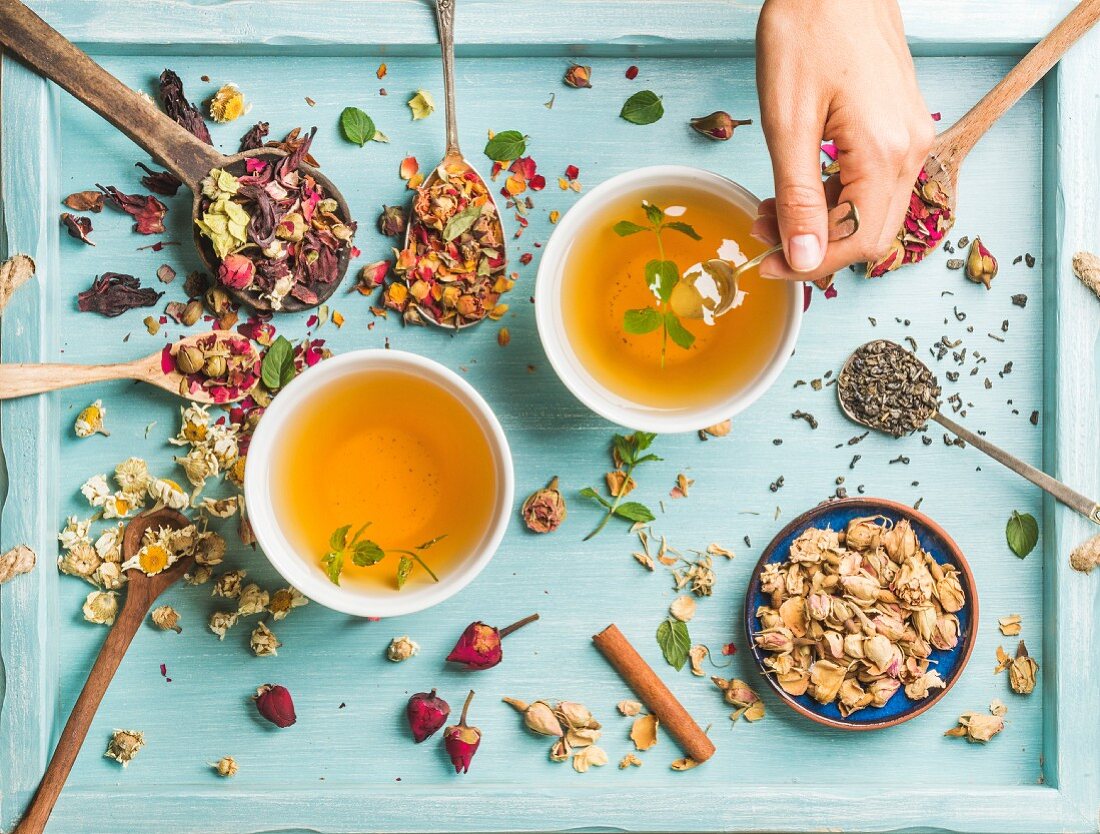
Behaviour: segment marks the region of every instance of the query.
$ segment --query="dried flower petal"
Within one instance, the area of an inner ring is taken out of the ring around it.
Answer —
[[[387,659],[393,662],[400,662],[409,659],[418,653],[420,648],[419,644],[412,640],[407,635],[393,638],[387,649],[386,653]]]
[[[657,743],[657,732],[659,721],[656,715],[648,714],[638,717],[633,723],[630,733],[630,737],[638,751],[644,751],[649,749]]]
[[[151,621],[159,628],[163,630],[171,630],[181,634],[182,629],[179,625],[179,615],[177,611],[170,606],[165,605],[153,609],[150,615]]]
[[[115,730],[103,756],[119,762],[124,768],[134,758],[140,749],[144,746],[145,742],[143,733],[135,730]]]
[[[109,317],[115,317],[133,308],[154,306],[164,293],[141,287],[140,280],[130,275],[106,272],[94,280],[90,289],[78,293],[78,309],[83,312],[97,312]]]

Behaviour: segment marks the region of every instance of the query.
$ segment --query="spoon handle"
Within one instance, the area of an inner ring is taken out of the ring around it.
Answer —
[[[102,381],[133,378],[143,378],[131,363],[112,364],[95,366],[64,364],[11,363],[0,365],[0,400],[15,398]]]
[[[1046,74],[1070,47],[1100,19],[1100,0],[1081,0],[1070,13],[1043,38],[976,104],[960,119],[937,138],[932,154],[955,170],[977,142],[997,120]]]
[[[1075,491],[1063,483],[1019,459],[940,413],[936,413],[932,418],[946,429],[987,454],[1008,468],[1014,471],[1051,495],[1060,502],[1094,522],[1100,525],[1100,504]]]
[[[454,67],[455,62],[454,45],[455,0],[436,0],[436,15],[441,45],[445,104],[446,138],[446,155],[460,154],[457,123],[455,96]]]
[[[20,823],[11,834],[42,834],[46,824],[86,737],[91,723],[106,691],[125,653],[148,611],[151,601],[136,593],[132,603],[128,594],[127,601],[110,630],[60,736],[42,780]]]
[[[18,0],[0,0],[0,44],[40,74],[56,83],[131,138],[157,161],[195,191],[210,169],[224,163],[225,156],[195,137],[105,70]]]

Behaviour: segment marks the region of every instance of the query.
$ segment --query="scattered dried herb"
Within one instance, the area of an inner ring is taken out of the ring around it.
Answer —
[[[858,347],[838,375],[838,393],[842,406],[860,422],[897,437],[921,429],[938,409],[941,390],[932,372],[911,352],[889,340],[875,340]]]
[[[619,114],[621,118],[635,125],[648,125],[654,123],[662,118],[664,114],[664,108],[660,97],[650,90],[642,90],[629,97],[623,105]]]
[[[1073,255],[1072,264],[1073,272],[1086,288],[1090,290],[1100,299],[1100,258],[1091,252],[1081,251]]]
[[[624,483],[629,481],[635,468],[642,463],[662,460],[653,453],[643,454],[651,445],[657,434],[638,431],[626,436],[617,434],[613,436],[612,451],[613,462],[623,469]],[[610,501],[604,498],[594,489],[589,487],[581,490],[580,494],[597,502],[607,511],[595,529],[585,537],[585,541],[591,539],[601,531],[612,517],[619,517],[635,523],[646,523],[656,519],[647,506],[637,502],[622,502],[623,490]]]
[[[966,260],[965,275],[970,281],[983,284],[989,290],[998,270],[998,264],[996,259],[982,243],[980,237],[976,236],[971,244]]]
[[[239,145],[239,152],[259,149],[264,146],[264,141],[269,132],[269,122],[259,121],[242,136]]]
[[[692,129],[712,140],[723,141],[731,139],[736,128],[741,126],[750,125],[754,122],[750,119],[742,120],[732,118],[728,112],[719,110],[705,116],[691,118],[689,123]]]
[[[232,121],[240,117],[250,108],[246,105],[242,91],[235,84],[227,83],[222,86],[211,99],[209,107],[211,116],[216,122],[225,123]]]
[[[447,727],[444,733],[444,747],[455,768],[456,773],[468,773],[469,767],[481,741],[481,733],[478,728],[467,724],[468,710],[475,692],[471,689],[464,704],[459,724]]]
[[[563,78],[563,82],[568,86],[575,88],[591,88],[591,67],[577,64],[572,64],[565,72]]]
[[[447,657],[447,661],[459,664],[470,670],[484,670],[498,665],[502,659],[502,639],[526,625],[539,619],[539,615],[535,613],[499,630],[480,621],[476,621],[467,626]]]
[[[0,586],[17,576],[28,573],[33,569],[36,563],[36,554],[28,545],[17,545],[0,555]]]
[[[259,712],[264,718],[276,726],[282,728],[288,727],[296,723],[296,714],[292,698],[288,689],[282,685],[272,684],[265,684],[257,689],[257,693],[253,698]]]
[[[1034,689],[1039,668],[1039,664],[1028,654],[1025,643],[1022,639],[1018,644],[1015,656],[1011,658],[1000,645],[996,652],[998,663],[994,671],[996,675],[1007,669],[1010,686],[1015,693],[1022,695],[1029,695]]]
[[[133,276],[107,272],[96,278],[90,288],[78,294],[78,309],[83,312],[96,312],[109,317],[115,317],[131,309],[154,306],[163,294],[151,288],[142,288],[139,280]]]
[[[406,719],[416,743],[421,743],[443,727],[450,713],[450,705],[436,694],[437,690],[433,688],[430,692],[424,692],[416,693],[409,698],[406,707]]]
[[[1006,540],[1011,551],[1020,558],[1025,558],[1035,547],[1039,538],[1039,525],[1034,516],[1028,513],[1020,513],[1014,510],[1006,526]]]
[[[87,190],[72,193],[63,200],[64,205],[75,211],[90,211],[94,213],[98,213],[102,211],[104,198],[103,194],[97,190]]]
[[[743,717],[748,722],[754,722],[765,717],[765,706],[759,695],[740,679],[731,679],[727,680],[713,675],[711,680],[723,693],[725,701],[736,709],[729,716],[731,721],[735,722]]]
[[[166,171],[158,171],[151,169],[139,161],[135,166],[140,168],[147,173],[141,178],[141,182],[149,191],[166,196],[175,196],[183,183],[172,174]],[[102,193],[100,196],[102,201]]]
[[[206,124],[200,110],[185,97],[182,82],[178,75],[169,69],[164,69],[159,80],[159,90],[163,106],[168,116],[194,136],[207,144],[213,144]]]
[[[266,387],[273,392],[285,386],[296,376],[297,372],[294,360],[294,352],[293,345],[284,336],[280,335],[270,345],[265,352],[261,365],[261,379]]]
[[[216,402],[221,403],[239,399],[244,393],[253,391],[262,374],[261,359],[247,339],[216,331],[189,344],[167,345],[162,349],[162,369],[166,374],[176,371],[183,375],[179,392],[183,398],[203,390]]]
[[[84,216],[77,216],[67,212],[60,214],[60,222],[64,226],[71,237],[80,241],[90,246],[95,246],[94,242],[89,239],[88,235],[93,231],[91,219]]]
[[[962,737],[972,743],[986,743],[1005,728],[1004,717],[1008,709],[998,700],[994,700],[990,707],[990,714],[981,713],[972,711],[963,713],[958,719],[958,725],[943,734],[950,737]]]
[[[427,118],[435,109],[435,103],[431,94],[427,90],[419,89],[409,100],[407,103],[411,111],[413,120],[419,120]]]
[[[135,221],[133,229],[140,234],[148,235],[164,233],[165,229],[163,221],[168,208],[153,196],[149,195],[126,194],[111,186],[105,187],[97,183],[98,187],[115,207],[131,216]]]
[[[555,475],[547,486],[532,493],[524,502],[521,508],[521,515],[528,530],[537,533],[549,533],[557,529],[567,516],[567,508],[563,497],[558,487],[558,479]]]
[[[384,559],[387,555],[396,554],[400,556],[396,573],[396,585],[399,590],[403,587],[417,563],[438,583],[439,578],[424,561],[421,554],[446,536],[440,536],[418,545],[411,549],[396,549],[384,550],[374,541],[361,538],[363,533],[372,522],[367,522],[349,539],[350,525],[346,525],[335,530],[330,538],[329,544],[330,550],[322,557],[321,562],[330,581],[338,585],[346,559],[350,559],[353,564],[362,567],[375,565]]]
[[[1090,573],[1095,567],[1100,566],[1100,535],[1096,535],[1078,545],[1070,554],[1069,561],[1072,568],[1084,573]]]

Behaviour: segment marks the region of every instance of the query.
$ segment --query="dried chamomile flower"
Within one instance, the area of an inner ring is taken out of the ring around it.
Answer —
[[[146,461],[136,457],[131,457],[118,464],[115,468],[115,479],[122,491],[129,493],[139,493],[146,492],[151,479]]]
[[[213,571],[211,567],[207,565],[196,565],[195,568],[184,575],[184,579],[187,584],[194,586],[202,585],[211,580]]]
[[[1036,684],[1036,677],[1039,670],[1039,664],[1028,654],[1024,641],[1020,640],[1015,656],[1010,658],[1001,646],[997,648],[997,653],[998,664],[995,669],[995,673],[999,673],[1007,669],[1010,685],[1013,691],[1022,695],[1028,695],[1033,691]]]
[[[638,715],[641,711],[643,706],[640,702],[631,700],[625,700],[618,703],[617,708],[621,714],[628,717]]]
[[[418,653],[420,648],[419,644],[412,640],[407,635],[393,638],[387,649],[386,653],[387,659],[393,662],[400,662],[409,659]]]
[[[61,573],[78,577],[97,584],[93,577],[102,562],[95,549],[89,542],[76,542],[74,546],[64,551],[58,558],[58,568]]]
[[[105,561],[99,565],[91,576],[91,580],[106,590],[118,590],[126,583],[127,577],[123,572],[120,564],[116,562],[109,562]]]
[[[285,618],[291,609],[308,604],[309,600],[295,588],[288,586],[271,593],[267,609],[274,621],[279,621]]]
[[[119,730],[115,729],[104,755],[118,762],[124,767],[132,760],[145,743],[143,732],[131,730]]]
[[[250,638],[250,647],[256,657],[271,656],[276,656],[278,648],[282,645],[275,635],[264,622],[260,622],[253,631]]]
[[[122,564],[122,570],[138,569],[150,576],[157,575],[169,567],[175,560],[174,555],[165,542],[158,540],[145,542],[133,557]]]
[[[673,579],[676,590],[681,590],[687,586],[696,597],[711,596],[716,577],[712,567],[712,559],[709,555],[705,555],[693,562],[689,562],[686,570],[673,570]]]
[[[945,736],[966,738],[969,743],[986,743],[1004,728],[1005,722],[1003,716],[1005,711],[1002,703],[996,702],[991,706],[991,715],[977,712],[965,712],[959,717],[957,726],[945,732]]]
[[[226,83],[215,93],[210,102],[210,115],[217,122],[222,123],[234,121],[250,109],[246,107],[243,94],[235,83]]]
[[[98,433],[109,436],[110,432],[106,430],[103,423],[107,411],[99,399],[80,412],[74,424],[74,431],[78,438],[86,438]]]
[[[220,470],[217,460],[212,451],[206,445],[192,447],[185,456],[175,456],[174,460],[182,469],[189,482],[196,488],[196,492],[201,491],[205,486],[206,480],[218,474]]]
[[[692,646],[688,653],[690,664],[690,668],[693,675],[701,677],[705,674],[702,664],[709,654],[709,648],[701,644],[697,644]]]
[[[92,623],[112,626],[118,613],[118,601],[116,593],[109,591],[92,591],[88,595],[82,608],[84,619]]]
[[[267,607],[269,600],[269,594],[254,583],[250,583],[241,589],[238,599],[238,607],[237,614],[242,617],[250,616],[262,613]]]
[[[92,519],[80,519],[71,515],[67,520],[66,525],[58,535],[62,548],[70,550],[78,544],[92,544],[89,535]]]
[[[211,765],[219,776],[227,778],[231,777],[237,774],[239,767],[233,756],[225,756]]]
[[[152,478],[147,489],[150,498],[157,502],[157,508],[164,507],[181,510],[187,507],[189,503],[189,496],[177,482],[164,478]]]
[[[181,409],[181,427],[175,438],[168,440],[171,444],[179,446],[191,445],[203,442],[206,438],[211,421],[207,406],[193,403]]]
[[[220,640],[223,640],[227,631],[236,624],[238,617],[237,611],[216,611],[211,614],[208,624],[209,629],[218,636]]]
[[[126,518],[144,506],[144,495],[122,491],[118,491],[105,499],[102,505],[102,516],[104,520]]]
[[[1100,564],[1100,535],[1096,535],[1079,545],[1072,551],[1069,559],[1071,567],[1081,572],[1088,573]]]
[[[4,584],[19,575],[29,573],[34,567],[36,563],[36,553],[26,545],[17,545],[0,556],[0,584]]]
[[[676,598],[669,607],[670,614],[676,619],[682,622],[688,622],[693,618],[696,612],[696,604],[695,599],[691,596],[683,595]]]
[[[90,477],[80,488],[81,493],[92,507],[100,508],[111,495],[112,491],[107,482],[105,475],[101,474]]]
[[[645,751],[654,746],[658,741],[657,732],[659,721],[656,715],[648,714],[639,716],[633,723],[630,733],[630,737],[638,751]]]
[[[207,498],[203,498],[199,506],[202,511],[210,515],[220,518],[228,518],[236,514],[239,508],[239,496],[233,496],[219,499]]]
[[[998,623],[999,628],[1002,634],[1006,636],[1018,636],[1022,629],[1022,617],[1019,615],[1010,615],[1005,617],[999,618]]]
[[[221,574],[215,579],[212,590],[212,596],[221,597],[231,599],[236,599],[240,597],[244,579],[246,578],[247,574],[245,570],[238,569],[238,570],[227,571]]]
[[[182,628],[179,625],[179,615],[177,611],[170,606],[164,605],[153,609],[150,615],[151,621],[159,628],[163,630],[170,630],[174,631],[178,634],[182,632]]]
[[[96,540],[94,546],[99,557],[105,562],[116,563],[121,563],[121,542],[124,526],[121,522],[115,526],[104,530]]]
[[[224,559],[226,551],[226,543],[224,538],[216,532],[207,530],[199,534],[195,543],[194,556],[197,564],[207,566],[214,566],[220,564]]]
[[[634,753],[627,753],[620,761],[618,766],[620,770],[626,769],[630,767],[642,767],[642,760],[637,757]]]
[[[735,707],[735,711],[730,716],[730,721],[736,721],[743,716],[750,723],[765,717],[765,708],[764,703],[755,692],[743,681],[739,679],[726,680],[715,676],[710,679],[719,689],[723,691],[726,702]]]
[[[606,765],[609,761],[606,752],[601,748],[594,745],[590,745],[580,750],[573,755],[572,761],[574,770],[580,773],[586,772],[591,767],[597,767]]]

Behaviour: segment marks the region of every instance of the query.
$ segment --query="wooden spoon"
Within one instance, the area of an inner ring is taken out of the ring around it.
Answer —
[[[977,434],[965,428],[936,410],[924,416],[924,420],[933,420],[958,437],[982,451],[1000,463],[1028,480],[1052,496],[1057,500],[1095,523],[1100,524],[1100,505],[1038,469],[1026,463]],[[868,422],[858,416],[848,408],[839,393],[857,352],[853,352],[842,367],[837,378],[839,383],[836,387],[840,406],[844,414],[855,423],[879,431],[879,427]],[[930,376],[935,377],[931,370],[924,366]],[[921,362],[914,354],[914,361]],[[901,351],[906,348],[896,345]]]
[[[0,364],[0,400],[9,399],[103,381],[121,379],[132,379],[156,386],[191,401],[209,404],[235,402],[247,396],[255,386],[240,391],[237,395],[215,401],[207,389],[199,388],[192,392],[185,384],[185,378],[178,370],[164,371],[162,351],[131,362],[101,365],[88,365],[53,363],[18,363]],[[259,357],[250,341],[227,331],[214,331],[187,337],[171,345],[172,356],[176,356],[182,346],[193,346],[200,340],[209,339],[211,335],[231,337],[236,341],[246,344],[255,362],[259,362]]]
[[[127,589],[125,602],[107,636],[64,728],[39,786],[20,823],[12,834],[41,834],[77,757],[101,701],[131,642],[154,602],[165,590],[183,576],[193,562],[193,557],[184,557],[156,576],[149,576],[137,568],[126,571]],[[164,508],[137,516],[129,522],[124,532],[121,549],[124,562],[137,553],[146,529],[163,527],[180,530],[192,523],[176,510]]]
[[[227,156],[198,139],[105,70],[18,0],[0,0],[0,44],[40,74],[56,83],[124,133],[192,190],[194,196],[192,210],[193,219],[199,214],[202,181],[213,168],[223,168],[236,175],[244,174],[245,159],[257,157],[273,163],[287,155],[283,150],[272,148],[263,148]],[[283,300],[281,311],[300,311],[319,305],[330,297],[346,273],[351,247],[343,246],[339,251],[337,277],[331,284],[318,286],[318,302],[305,303],[289,295]],[[346,201],[332,182],[315,168],[302,163],[298,170],[312,177],[338,205],[337,214],[347,222],[351,216]],[[220,263],[209,243],[192,223],[196,246],[207,268],[216,274]],[[271,305],[256,292],[223,287],[235,300],[261,310],[271,310]]]
[[[460,149],[458,136],[454,73],[455,66],[454,43],[455,0],[436,0],[436,15],[441,45],[445,99],[446,143],[445,156],[421,185],[419,190],[427,190],[439,180],[439,169],[448,166],[459,167],[474,174],[481,183],[488,197],[487,206],[491,206],[498,229],[498,238],[501,242],[500,247],[503,253],[505,247],[499,211],[491,189],[475,168],[463,155]],[[423,319],[432,325],[451,330],[460,330],[478,323],[486,318],[462,321],[456,316],[454,322],[439,322],[431,310],[417,303],[413,303]],[[406,227],[405,249],[413,244],[413,222]]]

